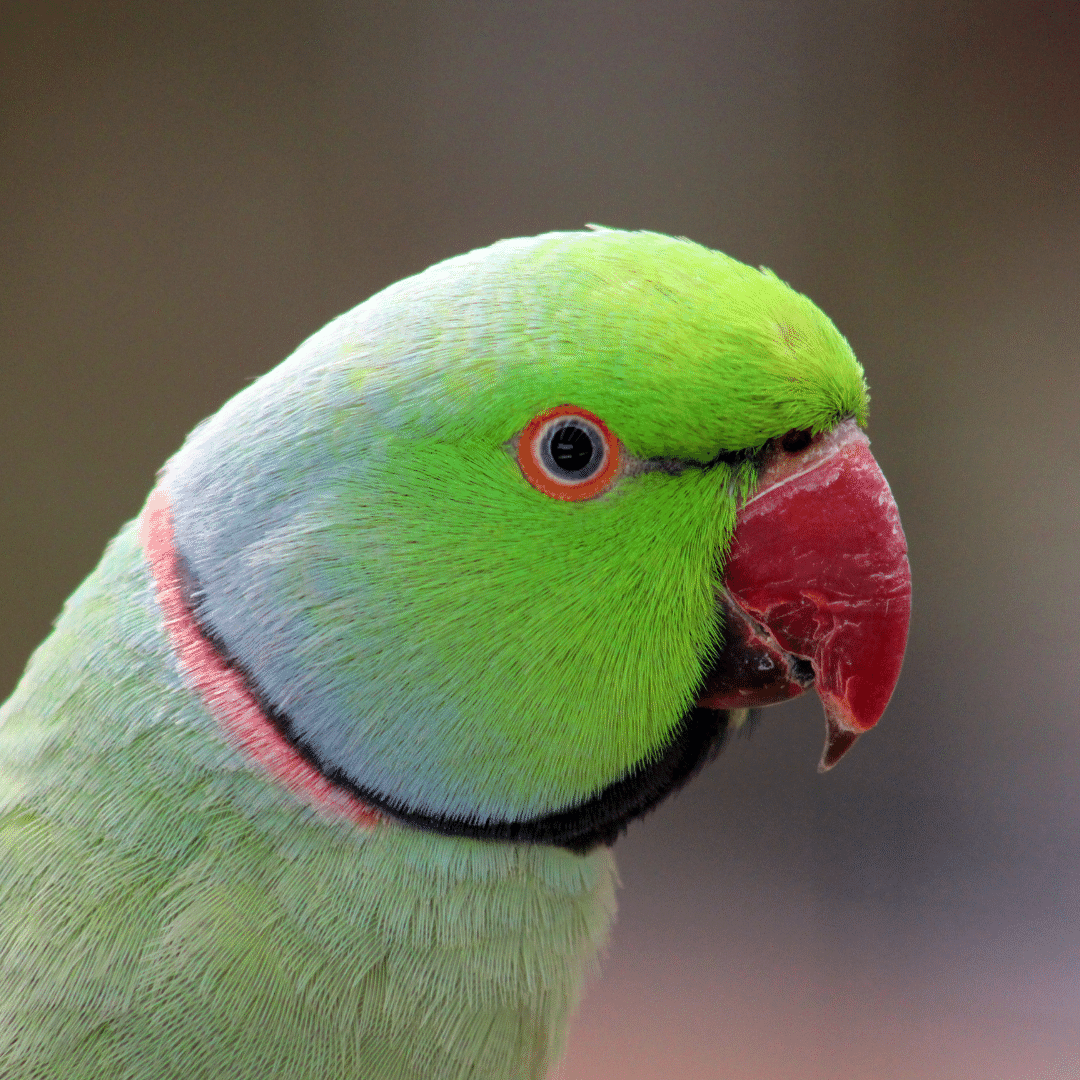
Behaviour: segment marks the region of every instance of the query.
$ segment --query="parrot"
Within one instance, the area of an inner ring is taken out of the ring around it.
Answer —
[[[699,772],[753,711],[813,690],[823,703],[826,771],[881,717],[900,675],[911,605],[911,575],[897,505],[865,435],[869,398],[864,373],[849,344],[819,307],[773,274],[681,237],[597,227],[508,240],[446,260],[386,288],[331,322],[197,426],[161,471],[145,505],[67,602],[0,714],[0,1075],[11,1080],[451,1080],[537,1080],[558,1064],[571,1018],[607,944],[616,911],[615,839]]]

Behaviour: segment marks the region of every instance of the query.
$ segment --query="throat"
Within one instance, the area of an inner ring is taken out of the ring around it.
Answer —
[[[641,764],[588,799],[563,810],[521,820],[492,821],[420,812],[358,783],[346,771],[318,754],[288,712],[276,706],[260,687],[257,675],[242,663],[200,612],[204,593],[186,558],[175,547],[170,507],[166,493],[158,487],[150,497],[142,523],[143,546],[152,571],[166,629],[179,662],[226,735],[246,757],[314,809],[369,829],[389,820],[445,835],[492,841],[555,845],[583,854],[600,845],[611,845],[632,820],[644,815],[687,781],[721,749],[728,724],[728,712],[694,707],[679,722],[662,754]]]

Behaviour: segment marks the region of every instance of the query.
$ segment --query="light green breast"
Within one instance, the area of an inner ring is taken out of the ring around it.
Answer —
[[[180,678],[169,653],[135,531],[127,526],[71,601],[0,716],[0,1076],[16,1078],[283,1078],[308,1080],[542,1076],[561,1048],[565,1022],[614,916],[614,863],[607,848],[582,857],[561,849],[449,839],[389,824],[370,833],[319,818],[245,765]]]

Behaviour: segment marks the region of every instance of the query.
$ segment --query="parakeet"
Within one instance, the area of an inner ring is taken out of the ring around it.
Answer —
[[[534,1080],[559,1060],[569,1020],[615,916],[613,840],[706,763],[747,709],[816,689],[826,713],[825,769],[881,717],[900,672],[910,609],[910,575],[897,508],[863,432],[869,402],[862,367],[826,315],[775,276],[681,238],[597,228],[509,240],[448,260],[390,287],[334,320],[198,427],[163,469],[146,504],[71,598],[0,715],[0,1075],[11,1080],[344,1080]]]

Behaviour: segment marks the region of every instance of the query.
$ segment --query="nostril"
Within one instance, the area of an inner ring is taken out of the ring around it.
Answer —
[[[812,440],[812,432],[808,429],[796,429],[789,432],[782,437],[781,442],[782,449],[787,453],[792,454],[797,453],[806,448]]]
[[[793,678],[798,682],[804,685],[808,685],[814,681],[815,675],[813,666],[811,661],[807,659],[798,657],[792,657],[791,662],[791,673]]]

